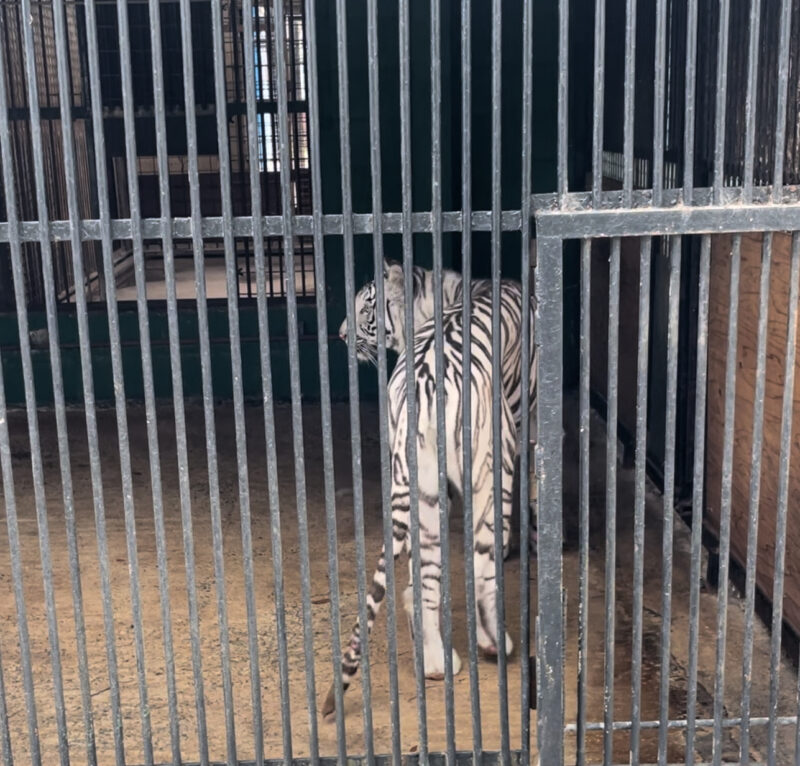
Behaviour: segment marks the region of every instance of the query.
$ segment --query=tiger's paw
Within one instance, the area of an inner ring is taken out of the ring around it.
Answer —
[[[479,647],[484,655],[488,659],[496,659],[498,652],[497,646],[494,641],[481,642],[479,638]],[[508,633],[506,633],[505,640],[505,649],[506,657],[508,657],[512,654],[514,646],[513,642]]]
[[[425,672],[425,678],[429,680],[439,681],[444,680],[445,676],[444,663],[444,654],[442,650],[438,651],[433,650],[429,652],[426,649],[424,658]],[[453,676],[457,675],[461,670],[462,664],[459,656],[455,649],[452,649],[452,656]]]

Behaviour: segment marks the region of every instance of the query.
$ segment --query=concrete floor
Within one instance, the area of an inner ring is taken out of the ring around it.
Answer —
[[[226,591],[238,759],[255,757],[233,414],[230,406],[216,411]],[[209,749],[211,760],[225,760],[225,725],[202,408],[187,405],[192,509]],[[112,720],[84,413],[70,410],[68,418],[92,696],[100,763],[113,761]],[[143,763],[116,426],[113,410],[98,413],[126,761]],[[132,405],[129,414],[149,700],[156,763],[171,760],[157,568],[144,410]],[[281,757],[282,751],[273,581],[262,412],[254,407],[246,409],[261,683],[266,756]],[[39,727],[44,763],[56,762],[57,750],[52,679],[25,413],[11,413],[12,452]],[[199,759],[196,725],[174,427],[170,408],[158,412],[182,756],[187,762]],[[290,409],[282,404],[276,412],[289,659],[293,756],[309,753],[309,721],[303,651],[298,539]],[[70,753],[76,763],[86,761],[55,424],[52,413],[42,413],[40,421]],[[311,593],[317,711],[332,679],[327,562],[319,407],[305,405],[304,424],[312,582]],[[592,548],[590,556],[588,719],[603,720],[604,427],[597,417],[592,424]],[[633,486],[632,470],[619,468],[618,506],[615,712],[617,720],[629,719]],[[661,498],[651,487],[647,494],[644,605],[643,718],[658,718],[661,587]],[[25,760],[29,751],[8,538],[4,532],[0,544],[0,642],[13,749],[17,761]],[[334,406],[337,516],[343,639],[357,615],[348,409]],[[575,720],[577,643],[576,442],[571,428],[565,446],[566,473],[564,573],[568,600],[566,721]],[[670,715],[680,719],[685,713],[688,659],[689,532],[676,516],[675,536]],[[373,567],[382,539],[376,407],[362,407],[364,484],[368,567]],[[378,619],[371,646],[375,752],[390,752],[390,736],[385,614]],[[701,595],[698,717],[712,716],[717,598],[705,589]],[[418,748],[412,652],[404,617],[399,615],[401,741],[404,752]],[[740,596],[731,590],[726,697],[726,713],[738,716],[744,610]],[[496,665],[479,662],[483,746],[490,750],[500,746]],[[452,521],[454,642],[463,659],[466,654],[461,522],[456,508]],[[759,622],[755,632],[752,715],[767,714],[769,634]],[[468,677],[465,669],[455,680],[457,748],[472,747]],[[364,750],[361,688],[358,680],[346,697],[347,748],[355,754]],[[429,748],[444,749],[443,684],[427,682]],[[508,665],[511,745],[518,747],[520,666],[517,651]],[[507,613],[512,635],[518,635],[519,558],[506,563]],[[794,714],[796,677],[788,664],[783,665],[779,714]],[[319,720],[320,752],[336,754],[336,726]],[[788,763],[793,752],[794,726],[780,730],[778,763]],[[710,761],[711,732],[698,730],[695,761]],[[684,762],[684,736],[679,730],[670,734],[669,761]],[[614,738],[614,761],[628,763],[629,734],[619,731]],[[649,730],[642,737],[642,763],[655,761],[657,734]],[[590,763],[602,761],[602,735],[593,732],[587,739]],[[752,758],[762,760],[767,729],[752,729]],[[738,760],[738,729],[727,729],[725,760]],[[574,762],[575,738],[567,734],[567,762]],[[405,564],[398,570],[401,588],[405,583]],[[535,598],[535,566],[530,584]]]

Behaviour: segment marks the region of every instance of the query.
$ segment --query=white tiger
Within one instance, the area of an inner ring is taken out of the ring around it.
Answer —
[[[383,272],[384,280],[386,347],[399,353],[405,349],[404,285],[403,271],[401,263],[385,259]],[[377,291],[374,280],[364,285],[355,296],[356,336],[356,353],[360,361],[377,365],[378,344],[376,311]],[[413,302],[412,307],[415,328],[419,328],[434,317],[434,288],[433,271],[415,265],[412,269]],[[443,311],[462,305],[463,279],[460,273],[450,270],[442,270]],[[512,364],[502,370],[503,388],[515,414],[515,424],[520,427],[519,400],[521,396],[519,372]],[[504,545],[504,558],[519,547],[519,518],[518,465],[515,465],[515,488],[512,518]],[[492,299],[492,281],[488,279],[474,279],[470,281],[472,297],[483,296]],[[532,507],[528,549],[529,555],[536,556],[537,536],[535,521],[535,507]],[[509,290],[521,296],[521,288],[518,282],[511,280],[500,280],[500,291]],[[347,342],[347,319],[340,326],[339,337]],[[535,405],[534,390],[531,390],[531,408]],[[530,504],[536,505],[533,497]]]
[[[414,271],[414,362],[418,412],[417,437],[421,569],[423,600],[422,630],[425,677],[433,679],[444,678],[444,649],[439,626],[441,552],[439,532],[434,333],[432,299],[433,273],[415,266]],[[471,404],[475,593],[478,620],[477,640],[485,655],[497,654],[496,585],[495,581],[492,413],[492,282],[482,281],[471,284]],[[393,556],[396,560],[404,549],[409,556],[409,583],[404,593],[404,605],[410,616],[412,609],[412,592],[409,525],[409,475],[406,456],[407,418],[403,275],[402,266],[386,262],[384,270],[387,346],[401,354],[389,382],[388,394],[392,487]],[[520,283],[503,279],[500,292],[501,364],[501,462],[503,537],[504,547],[508,545],[515,460],[518,448],[518,430],[521,419],[521,348],[522,292]],[[456,272],[444,272],[443,337],[447,478],[456,491],[462,492],[462,354],[463,350],[462,281]],[[360,360],[377,361],[376,285],[370,282],[356,295],[356,348]],[[383,548],[367,599],[368,632],[371,628],[385,594],[385,552]],[[342,656],[342,685],[347,689],[359,666],[361,651],[360,626],[356,624]],[[534,311],[530,305],[531,336],[530,357],[531,407],[535,399],[536,366],[533,339]],[[333,685],[323,705],[323,715],[331,714],[335,705]],[[462,663],[453,649],[453,671],[458,674]],[[506,652],[511,653],[513,644],[508,634],[504,636]],[[346,337],[346,319],[339,332]]]

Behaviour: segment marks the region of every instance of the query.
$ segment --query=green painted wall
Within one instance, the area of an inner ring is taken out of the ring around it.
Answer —
[[[533,186],[535,193],[555,190],[557,19],[557,4],[548,0],[536,0],[534,7],[534,82]],[[355,212],[371,211],[369,116],[365,1],[347,2],[353,201]],[[379,3],[380,78],[383,203],[385,211],[401,210],[398,25],[396,3]],[[489,2],[473,2],[472,208],[487,209],[491,203],[491,26]],[[508,0],[503,5],[502,160],[502,201],[505,208],[519,208],[521,95],[522,0]],[[430,73],[429,2],[411,0],[412,124],[412,173],[414,210],[430,210]],[[342,212],[334,3],[318,3],[320,114],[323,206],[326,213]],[[456,3],[442,3],[442,58],[443,200],[445,210],[461,207],[460,11]],[[589,46],[581,46],[572,65],[570,145],[574,146],[570,171],[573,183],[581,185],[585,168],[584,146],[592,105],[581,85]],[[227,311],[223,301],[209,305],[214,392],[220,399],[232,396]],[[319,393],[315,307],[312,301],[299,306],[301,378],[304,398],[314,399]],[[340,237],[325,237],[329,333],[334,335],[345,315],[343,245]],[[135,304],[120,304],[126,392],[130,399],[142,399],[141,361]],[[179,315],[185,397],[200,396],[200,363],[195,310],[191,304],[182,304]],[[240,303],[240,312],[245,396],[257,400],[261,393],[255,304]],[[113,398],[106,317],[99,304],[90,317],[96,396],[99,402]],[[59,316],[66,397],[71,403],[83,400],[75,313],[67,310]],[[23,392],[15,314],[0,316],[0,339],[9,405],[22,404]],[[576,377],[578,277],[576,252],[568,251],[565,277],[566,381]],[[157,396],[171,397],[166,309],[155,304],[149,311]],[[285,303],[276,300],[270,312],[275,398],[289,398]],[[347,397],[346,348],[340,340],[330,340],[331,391],[335,399]],[[356,288],[373,276],[372,236],[357,236],[354,243]],[[48,352],[44,349],[33,352],[38,401],[43,405],[52,401]],[[520,237],[518,233],[503,236],[503,271],[507,276],[520,277]],[[473,234],[475,276],[490,274],[490,241],[487,233]],[[460,269],[460,234],[444,236],[444,265]],[[377,396],[375,371],[365,367],[360,370],[360,395],[367,400]],[[431,265],[431,238],[426,235],[414,236],[416,262]],[[585,0],[572,0],[587,22],[573,27],[572,35],[591,35],[591,9]],[[400,258],[402,253],[399,235],[385,236],[386,256]],[[43,313],[30,314],[31,329],[46,326]]]
[[[227,310],[224,302],[215,301],[209,305],[209,324],[214,394],[218,399],[231,399],[232,391]],[[185,397],[202,396],[200,357],[196,312],[192,306],[184,304],[178,309]],[[113,391],[108,326],[104,311],[92,310],[89,321],[92,346],[93,376],[97,401],[113,401]],[[59,314],[59,329],[65,393],[68,403],[81,403],[83,398],[77,324],[74,312]],[[119,311],[126,393],[129,399],[143,400],[141,356],[136,310],[123,309]],[[261,399],[261,383],[256,306],[243,304],[240,309],[244,388],[247,399]],[[318,358],[316,335],[316,313],[312,305],[302,305],[298,311],[301,337],[300,352],[302,390],[304,398],[313,399],[319,397]],[[17,323],[14,315],[1,315],[0,320],[0,337],[7,398],[10,405],[22,404],[24,400],[21,360],[18,348]],[[166,308],[153,307],[149,315],[156,396],[169,399],[172,393]],[[288,372],[289,360],[285,311],[274,310],[270,315],[271,355],[274,373],[274,394],[277,399],[288,399],[290,395]],[[52,402],[52,386],[48,349],[44,347],[32,350],[37,401],[44,405]],[[346,356],[334,350],[339,341],[331,341],[331,381],[346,380]],[[31,330],[47,327],[44,312],[29,313]],[[369,375],[364,375],[364,387],[369,392]]]

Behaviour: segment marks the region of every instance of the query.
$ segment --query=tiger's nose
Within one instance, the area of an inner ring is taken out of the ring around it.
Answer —
[[[345,319],[340,326],[339,331],[339,337],[345,342],[347,338],[347,324]]]

